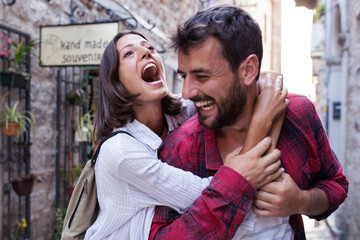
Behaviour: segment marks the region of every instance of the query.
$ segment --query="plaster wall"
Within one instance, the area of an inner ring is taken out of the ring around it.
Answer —
[[[326,50],[323,59],[326,63],[324,69],[319,71],[319,87],[325,88],[318,91],[320,97],[328,99],[329,103],[328,120],[329,118],[329,137],[330,143],[342,164],[349,183],[349,187],[348,196],[344,203],[334,214],[336,217],[337,239],[345,239],[354,240],[359,238],[360,234],[360,217],[357,210],[360,206],[359,197],[360,199],[360,178],[359,178],[360,166],[360,78],[360,4],[358,0],[349,0],[345,1],[337,0],[328,0],[326,3],[326,8],[330,13],[325,25],[326,43]],[[333,101],[341,101],[341,120],[332,119],[333,111],[332,105]],[[326,84],[327,77],[326,70],[330,71],[329,72],[328,84]]]
[[[360,3],[356,0],[349,0],[342,3],[348,12],[348,17],[347,22],[348,29],[349,65],[347,70],[349,74],[347,81],[347,94],[347,128],[341,130],[346,131],[346,168],[347,177],[350,183],[349,190],[348,199],[346,200],[344,218],[347,239],[356,240],[360,235],[360,216],[357,211],[360,207],[360,180],[359,176],[360,168],[360,91],[360,20],[359,16],[360,12]]]

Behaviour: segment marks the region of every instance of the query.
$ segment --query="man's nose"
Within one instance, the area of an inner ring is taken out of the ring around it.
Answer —
[[[198,90],[195,83],[191,78],[191,77],[186,76],[188,77],[185,77],[183,82],[182,97],[186,99],[190,99],[198,94]]]

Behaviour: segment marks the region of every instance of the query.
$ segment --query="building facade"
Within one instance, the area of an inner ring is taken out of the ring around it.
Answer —
[[[65,181],[62,177],[67,166],[86,160],[89,146],[77,142],[74,138],[75,133],[74,127],[78,122],[84,107],[70,106],[66,96],[73,87],[86,86],[81,88],[90,96],[95,95],[93,91],[97,75],[91,73],[93,66],[53,67],[40,67],[36,58],[31,57],[29,62],[30,66],[31,84],[24,95],[28,94],[28,108],[36,115],[35,131],[31,133],[30,150],[24,161],[28,162],[29,169],[24,169],[22,161],[10,161],[7,157],[9,145],[15,145],[13,138],[10,142],[6,137],[0,137],[0,185],[6,187],[7,191],[0,191],[2,206],[0,213],[0,233],[1,239],[5,239],[16,231],[18,222],[24,217],[28,223],[28,227],[22,230],[25,236],[35,239],[53,239],[55,213],[57,208],[66,208],[68,197],[65,188]],[[176,58],[168,49],[168,37],[183,21],[200,9],[216,4],[226,3],[238,5],[250,12],[258,22],[263,32],[264,54],[262,69],[281,71],[281,0],[271,0],[195,1],[185,0],[181,1],[147,0],[34,0],[28,1],[13,0],[0,2],[0,23],[29,35],[31,39],[39,39],[41,26],[89,23],[103,21],[119,21],[122,29],[132,27],[136,24],[136,29],[144,33],[156,46],[162,53],[170,90],[177,93],[181,92],[182,83],[178,78],[176,72],[177,65]],[[26,171],[31,172],[41,177],[43,181],[34,183],[32,194],[27,197],[18,197],[9,186],[10,179]],[[348,82],[348,89],[353,91],[352,108],[358,103],[354,100],[359,98],[356,82],[357,73],[353,75],[354,83]],[[360,123],[356,119],[357,114],[354,108],[352,116],[354,129],[358,134]],[[348,129],[346,139],[355,144],[356,135],[352,136]],[[0,86],[0,97],[4,96],[9,89]],[[90,110],[95,109],[90,99],[85,108]],[[355,55],[351,55],[347,49],[348,59],[356,62]],[[346,159],[356,159],[356,153],[349,154]],[[350,205],[346,205],[343,210],[351,210]],[[356,26],[352,38],[356,39]],[[320,72],[317,77],[320,83],[321,76]],[[356,230],[347,228],[349,233]],[[18,89],[11,89],[16,94]],[[344,119],[342,108],[341,119]],[[354,222],[359,219],[354,216]],[[13,158],[17,158],[16,152]],[[338,128],[335,132],[340,132]]]
[[[360,2],[356,0],[324,0],[319,2],[317,13],[320,13],[314,23],[313,30],[313,44],[312,51],[314,80],[317,84],[317,107],[327,131],[331,146],[341,162],[350,184],[349,187],[348,197],[343,205],[334,213],[336,217],[336,227],[333,228],[336,239],[359,239],[360,233],[360,218],[357,210],[360,204],[359,197],[359,191],[357,191],[360,187],[359,179],[360,157],[360,124],[359,120],[360,114],[360,67],[359,63],[360,49]]]

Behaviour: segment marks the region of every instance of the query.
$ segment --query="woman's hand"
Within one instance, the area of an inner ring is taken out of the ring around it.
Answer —
[[[273,72],[267,71],[269,72],[262,72],[258,81],[258,85],[259,95],[256,102],[254,109],[253,116],[259,115],[263,118],[267,118],[268,120],[272,122],[285,112],[286,107],[289,105],[289,101],[286,98],[288,91],[283,85],[283,77],[281,73],[277,72]]]
[[[286,88],[283,88],[283,81],[282,74],[277,72],[262,72],[258,81],[259,95],[255,103],[251,121],[247,135],[241,153],[246,152],[253,147],[260,141],[267,136],[270,136],[272,140],[271,150],[275,149],[280,133],[286,108],[289,104],[289,102],[286,98],[288,92]]]

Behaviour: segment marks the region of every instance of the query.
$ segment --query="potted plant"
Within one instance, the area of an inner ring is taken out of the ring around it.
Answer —
[[[22,218],[20,223],[19,221],[18,223],[14,234],[11,234],[11,240],[25,239],[24,238],[22,235],[24,234],[25,227],[26,229],[28,225],[25,218]]]
[[[93,119],[94,115],[90,112],[92,111],[89,111],[84,114],[81,113],[80,118],[78,122],[77,127],[75,134],[75,141],[78,142],[87,142],[91,144],[92,142],[94,128]]]
[[[3,96],[1,103],[1,112],[0,121],[3,131],[4,136],[18,136],[17,141],[18,141],[22,132],[25,132],[26,139],[25,142],[27,142],[28,138],[28,129],[34,129],[35,118],[33,113],[29,111],[20,111],[20,104],[19,100],[14,102],[12,106],[11,106],[4,102],[6,96],[9,92]]]
[[[314,21],[313,21],[314,23],[320,20],[323,15],[324,17],[325,13],[325,4],[323,3],[321,4],[319,4],[316,9],[314,16]]]
[[[29,53],[33,56],[37,58],[41,62],[40,58],[34,51],[38,43],[38,40],[31,40],[28,44],[24,44],[24,42],[17,43],[13,41],[10,37],[5,36],[1,33],[0,38],[2,50],[0,52],[0,57],[7,58],[10,62],[10,66],[8,70],[9,71],[5,71],[3,66],[3,71],[0,72],[0,78],[2,86],[7,86],[27,89],[29,85],[31,76],[23,68],[23,64],[25,60]],[[13,56],[11,56],[12,49],[15,49]],[[3,58],[3,63],[5,62]]]
[[[66,213],[67,209],[57,208],[56,209],[55,214],[55,218],[53,226],[53,239],[55,240],[59,240],[61,239],[62,229],[64,224],[64,220]]]
[[[70,198],[74,189],[74,187],[81,173],[83,168],[81,166],[73,164],[64,174],[64,180],[66,185],[66,189],[69,196],[69,198]]]

